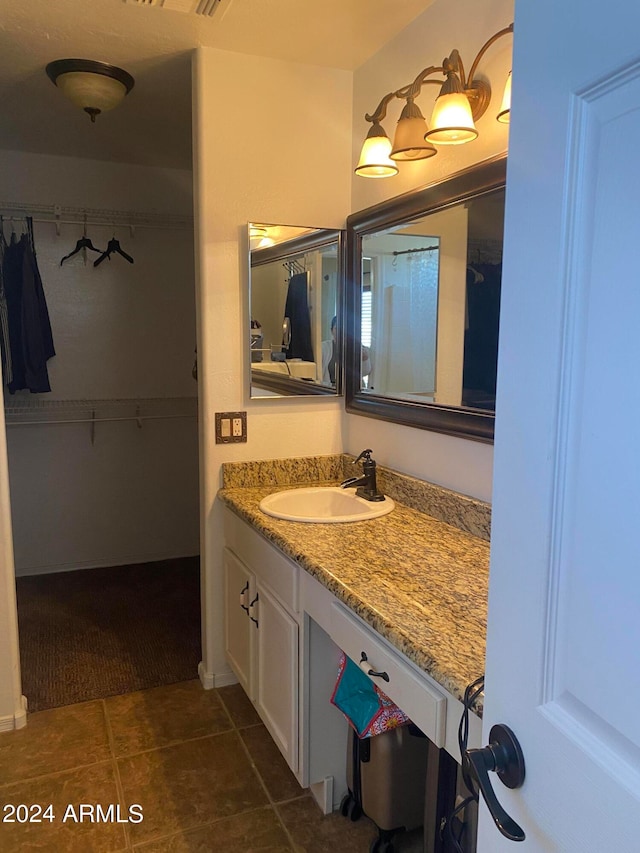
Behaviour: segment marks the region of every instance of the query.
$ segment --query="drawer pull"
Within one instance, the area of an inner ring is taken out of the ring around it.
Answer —
[[[364,651],[361,652],[360,667],[369,677],[380,677],[386,682],[390,681],[389,675],[385,671],[380,672],[373,669],[368,665],[368,659],[366,654]]]

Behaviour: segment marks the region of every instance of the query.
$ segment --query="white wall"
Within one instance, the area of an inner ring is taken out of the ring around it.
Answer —
[[[8,467],[6,442],[4,440],[4,411],[0,409],[0,732],[23,727],[26,723],[26,710],[21,692],[21,681],[15,583],[13,568],[13,554],[11,528],[11,509],[8,482]]]
[[[420,17],[355,72],[352,153],[353,165],[357,162],[361,145],[369,127],[363,115],[374,110],[384,94],[411,82],[424,67],[437,65],[457,47],[468,72],[475,56],[486,39],[513,21],[513,0],[485,0],[479,5],[468,0],[437,0]],[[345,419],[345,452],[357,453],[364,447],[373,447],[380,463],[482,499],[491,499],[493,446],[386,423],[349,414]],[[486,114],[478,121],[479,138],[469,145],[440,147],[438,154],[428,160],[402,164],[399,175],[388,179],[374,180],[353,176],[351,210],[356,211],[391,197],[426,185],[506,150],[508,127],[494,120],[499,107],[502,85],[510,68],[512,37],[506,36],[490,47],[477,70],[493,84],[492,100]],[[428,84],[417,101],[428,120],[438,88]],[[391,138],[402,104],[391,105],[383,125]]]
[[[147,420],[139,430],[134,422],[98,424],[92,445],[89,425],[7,426],[16,574],[144,561],[198,553],[198,456],[196,419]],[[37,395],[36,400],[87,400],[197,396],[197,387],[191,375],[196,337],[193,229],[137,227],[133,235],[124,226],[88,226],[87,233],[96,247],[104,248],[113,235],[134,259],[133,265],[117,254],[93,268],[97,255],[88,253],[86,266],[81,253],[59,265],[62,257],[72,251],[82,233],[82,225],[62,225],[59,237],[53,224],[34,224],[37,255],[51,319],[56,355],[48,364],[52,393]],[[184,216],[192,213],[192,174],[188,172],[4,151],[0,163],[1,202],[151,213]],[[4,395],[8,406],[31,396],[27,391]]]
[[[206,556],[203,580],[204,623],[208,626],[201,677],[206,684],[222,683],[228,670],[222,650],[222,551],[221,510],[215,502],[222,461],[341,452],[343,398],[266,399],[249,402],[245,377],[248,335],[246,222],[255,221],[333,228],[343,227],[350,200],[351,100],[351,73],[284,62],[211,49],[199,49],[194,66],[194,159],[197,223],[199,346],[202,403],[201,438],[203,552]],[[248,443],[217,446],[214,441],[214,412],[244,410],[248,412]]]

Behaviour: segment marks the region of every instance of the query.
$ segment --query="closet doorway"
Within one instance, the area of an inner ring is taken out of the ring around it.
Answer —
[[[194,373],[196,326],[191,172],[8,151],[0,171],[13,172],[11,186],[23,188],[16,197],[0,200],[5,240],[18,239],[32,218],[33,238],[56,354],[46,362],[51,392],[39,393],[4,386],[4,394],[23,691],[33,711],[195,678],[201,655],[199,581],[198,388]]]

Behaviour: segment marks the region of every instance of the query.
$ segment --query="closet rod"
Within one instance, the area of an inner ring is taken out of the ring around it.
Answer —
[[[130,421],[141,422],[145,420],[160,419],[180,419],[197,417],[196,412],[191,414],[169,415],[141,415],[137,416],[105,418],[104,417],[73,419],[45,420],[32,420],[20,421],[6,420],[6,426],[47,425],[72,424],[77,424],[86,423],[91,424],[105,422]]]
[[[32,217],[33,223],[41,223],[52,224],[56,226],[63,225],[81,225],[117,228],[127,228],[131,229],[142,228],[160,229],[161,228],[191,228],[191,225],[180,223],[167,223],[163,224],[153,223],[137,222],[107,221],[87,220],[85,224],[84,219],[70,220],[38,218]],[[7,222],[24,220],[25,217],[11,217],[5,216],[4,219]]]
[[[127,228],[131,229],[142,228],[158,229],[165,228],[179,228],[190,229],[193,225],[180,222],[169,222],[162,224],[158,223],[138,222],[125,222],[118,220],[110,221],[86,220],[82,219],[66,220],[50,218],[40,218],[32,217],[33,223],[53,224],[57,229],[61,225],[68,225],[93,226],[117,228]],[[27,215],[22,216],[9,216],[5,214],[1,214],[5,222],[23,222]]]
[[[430,247],[418,248],[414,248],[405,250],[397,251],[393,251],[392,254],[396,256],[407,254],[419,253],[433,251],[438,251],[439,246],[432,246]]]
[[[56,205],[30,204],[0,200],[0,214],[8,218],[31,216],[36,222],[50,222],[61,224],[83,225],[86,219],[87,224],[111,226],[116,225],[148,227],[178,227],[193,228],[193,217],[186,214],[177,214],[101,208],[86,208]]]

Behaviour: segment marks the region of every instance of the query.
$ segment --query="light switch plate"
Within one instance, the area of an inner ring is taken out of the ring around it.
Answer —
[[[216,443],[242,443],[247,441],[247,414],[245,410],[241,412],[215,412],[215,439]]]

